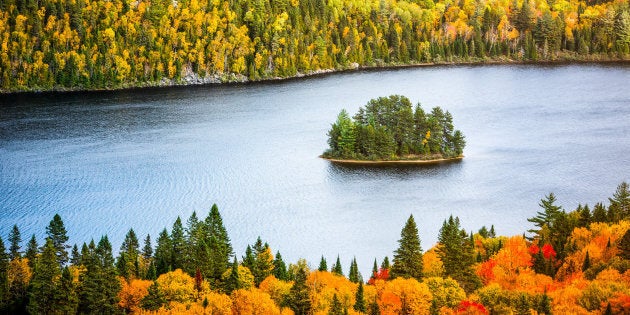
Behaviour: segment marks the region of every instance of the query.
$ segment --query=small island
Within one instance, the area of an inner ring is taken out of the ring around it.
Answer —
[[[345,109],[341,111],[328,133],[328,138],[329,149],[324,152],[321,157],[335,163],[370,165],[405,164],[429,164],[462,160],[466,141],[462,132],[454,129],[452,115],[439,107],[435,107],[428,113],[424,111],[419,103],[414,108],[411,102],[407,97],[399,95],[392,95],[371,100],[351,118]]]

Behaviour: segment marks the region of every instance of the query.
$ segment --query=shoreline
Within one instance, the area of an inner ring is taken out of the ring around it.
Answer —
[[[130,83],[115,87],[97,88],[68,88],[60,87],[48,89],[34,89],[6,91],[0,90],[0,95],[4,95],[55,94],[120,91],[135,91],[170,88],[197,87],[241,85],[256,84],[270,84],[295,81],[332,75],[364,71],[368,72],[427,67],[469,66],[504,65],[539,65],[543,66],[550,65],[591,64],[597,65],[612,64],[630,64],[630,59],[610,58],[599,58],[602,56],[590,56],[593,58],[574,59],[564,58],[553,60],[542,60],[536,61],[504,59],[493,59],[465,61],[446,61],[422,63],[367,65],[362,66],[355,64],[345,68],[316,70],[310,73],[298,73],[292,76],[284,77],[273,77],[251,80],[244,76],[239,76],[232,74],[225,74],[220,78],[216,75],[212,80],[205,82],[196,81],[192,82],[177,82],[167,79],[163,79],[158,82],[148,82]],[[224,82],[222,78],[228,78]]]
[[[425,160],[393,160],[389,161],[385,160],[379,160],[375,161],[367,160],[340,159],[327,158],[323,156],[318,156],[321,158],[329,161],[333,163],[349,165],[427,165],[447,163],[457,162],[463,160],[464,156],[462,155],[457,157],[451,158],[445,158]]]

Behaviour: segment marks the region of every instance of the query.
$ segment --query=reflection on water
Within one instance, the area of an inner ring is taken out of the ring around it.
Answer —
[[[25,236],[36,232],[41,244],[45,227],[56,212],[64,218],[72,243],[80,243],[107,233],[116,249],[131,226],[139,236],[151,233],[154,239],[162,228],[171,226],[177,216],[187,219],[193,211],[204,218],[213,203],[218,203],[238,256],[259,235],[291,262],[303,257],[316,264],[322,254],[332,260],[339,253],[346,267],[354,254],[365,276],[376,256],[380,260],[396,248],[400,230],[411,213],[417,218],[424,250],[434,245],[441,222],[451,214],[459,216],[465,229],[474,230],[494,224],[499,234],[519,234],[529,228],[526,218],[533,216],[543,195],[553,191],[568,211],[580,203],[606,201],[620,181],[630,180],[630,67],[622,65],[522,66],[457,66],[349,73],[280,83],[157,89],[108,92],[0,96],[0,236],[5,237],[16,222]],[[400,93],[428,108],[439,105],[453,113],[455,126],[467,135],[466,159],[458,163],[421,166],[391,166],[375,167],[334,165],[318,157],[326,147],[326,132],[342,107],[353,113],[371,98]]]

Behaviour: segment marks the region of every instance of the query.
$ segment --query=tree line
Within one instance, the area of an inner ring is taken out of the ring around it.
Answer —
[[[180,218],[176,219],[170,231],[163,229],[154,246],[148,234],[142,247],[133,229],[129,230],[116,257],[107,235],[79,246],[69,246],[67,232],[60,216],[56,214],[46,228],[46,237],[42,245],[32,236],[23,249],[21,232],[15,224],[7,237],[8,249],[0,237],[0,312],[15,314],[120,314],[125,313],[158,314],[188,313],[203,314],[481,314],[552,314],[583,313],[622,314],[630,311],[630,188],[625,182],[618,186],[606,207],[600,202],[592,209],[581,205],[573,211],[567,212],[557,205],[553,193],[540,201],[540,210],[529,221],[534,224],[528,236],[497,236],[493,225],[474,232],[462,228],[459,218],[451,216],[442,223],[437,244],[427,251],[423,251],[416,222],[412,214],[405,223],[391,261],[385,256],[379,264],[376,258],[369,278],[364,278],[359,271],[356,259],[352,259],[346,276],[339,255],[330,267],[323,255],[316,270],[303,259],[287,264],[279,252],[273,253],[269,245],[259,238],[246,248],[240,259],[235,255],[217,207],[213,205],[207,217],[201,220],[194,211],[184,226]]]
[[[324,70],[371,66],[470,61],[507,61],[627,59],[630,52],[630,13],[627,1],[569,0],[532,1],[528,0],[470,0],[368,1],[346,0],[138,0],[3,0],[0,4],[0,91],[67,89],[99,89],[179,83],[257,80],[306,74]]]
[[[448,111],[444,111],[439,107],[435,107],[427,114],[418,102],[414,109],[408,97],[397,95],[392,95],[370,100],[365,106],[360,108],[352,120],[345,110],[341,111],[328,133],[329,149],[324,153],[324,157],[347,159],[372,160],[429,159],[458,157],[462,155],[466,142],[462,132],[454,129],[452,116]]]

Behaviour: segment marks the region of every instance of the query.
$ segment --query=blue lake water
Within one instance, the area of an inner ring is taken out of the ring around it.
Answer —
[[[0,96],[0,234],[5,241],[12,224],[18,224],[26,241],[34,232],[42,242],[45,228],[56,212],[63,217],[72,243],[81,243],[108,233],[116,250],[131,226],[142,239],[149,232],[154,239],[180,215],[185,223],[193,210],[204,218],[212,204],[217,202],[238,257],[259,236],[292,263],[303,256],[316,268],[322,254],[331,262],[340,254],[345,271],[355,255],[365,276],[375,258],[382,259],[396,248],[402,226],[411,213],[417,220],[424,250],[434,245],[442,221],[452,214],[460,217],[463,227],[470,231],[494,224],[498,234],[520,234],[531,227],[526,220],[537,212],[539,199],[553,191],[564,208],[571,211],[580,203],[606,202],[620,182],[630,180],[630,65],[587,65],[448,66],[347,73],[277,83],[156,89],[112,92]],[[391,94],[404,94],[427,109],[439,105],[453,114],[455,126],[467,136],[466,158],[459,163],[422,167],[340,167],[318,158],[327,145],[326,132],[342,107],[353,113],[370,99]]]

